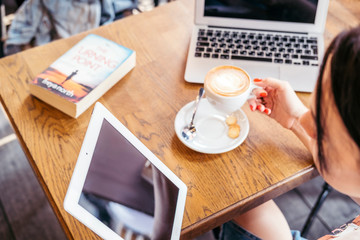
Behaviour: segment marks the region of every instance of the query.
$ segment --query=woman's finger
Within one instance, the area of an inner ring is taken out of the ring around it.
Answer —
[[[257,106],[257,110],[261,111],[259,112],[264,112],[266,108],[265,107],[263,104],[258,104]]]
[[[256,78],[252,81],[256,84],[255,85],[265,88],[266,87],[276,88],[275,89],[281,88],[285,85],[283,84],[287,84],[287,82],[285,81],[280,80],[273,78],[269,77],[262,79]]]
[[[262,88],[256,88],[253,90],[253,94],[257,97],[256,98],[266,97],[268,94],[266,90]]]
[[[255,111],[257,106],[257,102],[256,98],[252,98],[248,100],[249,108],[250,106],[251,111]]]
[[[271,113],[271,109],[269,108],[265,108],[264,113],[267,113],[265,114],[270,115]]]

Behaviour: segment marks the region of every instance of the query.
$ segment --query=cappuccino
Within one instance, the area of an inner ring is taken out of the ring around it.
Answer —
[[[214,94],[219,95],[226,97],[233,97],[241,94],[245,92],[249,88],[250,84],[250,78],[248,74],[241,69],[233,66],[221,66],[214,68],[208,72],[205,78],[204,82],[205,88],[209,91],[213,92]]]

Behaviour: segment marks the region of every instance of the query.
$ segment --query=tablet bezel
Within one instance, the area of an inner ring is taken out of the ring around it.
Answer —
[[[141,153],[171,181],[179,189],[171,238],[171,240],[179,239],[180,237],[183,216],[185,205],[187,190],[187,186],[162,162],[109,111],[101,103],[97,102],[95,105],[84,139],[82,145],[73,173],[64,201],[64,206],[65,210],[98,235],[104,239],[124,240],[121,236],[116,233],[99,220],[80,205],[79,206],[79,201],[95,148],[100,132],[104,118]]]

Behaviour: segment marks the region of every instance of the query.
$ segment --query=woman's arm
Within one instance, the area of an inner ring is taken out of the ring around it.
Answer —
[[[300,122],[300,119],[294,122],[292,127],[291,128],[292,132],[300,139],[305,146],[310,152],[312,151],[311,146],[311,138],[307,133]]]
[[[254,83],[262,89],[255,89],[254,92],[256,98],[249,100],[250,109],[254,111],[257,110],[268,115],[279,123],[285,128],[292,130],[308,149],[311,149],[310,143],[311,138],[303,128],[300,120],[302,116],[308,112],[309,110],[300,100],[288,82],[279,80],[272,78],[267,78],[263,79],[254,79]]]

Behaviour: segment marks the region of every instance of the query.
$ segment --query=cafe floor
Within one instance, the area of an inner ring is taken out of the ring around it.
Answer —
[[[5,240],[49,239],[54,240],[66,239],[65,235],[48,202],[19,144],[6,116],[1,107],[0,114],[0,239]],[[355,217],[360,211],[360,207],[354,203],[351,199],[333,190],[328,197],[316,218],[307,237],[310,239],[316,239]],[[304,223],[313,205],[321,190],[323,182],[321,178],[318,177],[275,199],[276,202],[280,207],[284,213],[292,229],[302,229]],[[209,233],[196,239],[199,240],[211,240],[214,238]]]

